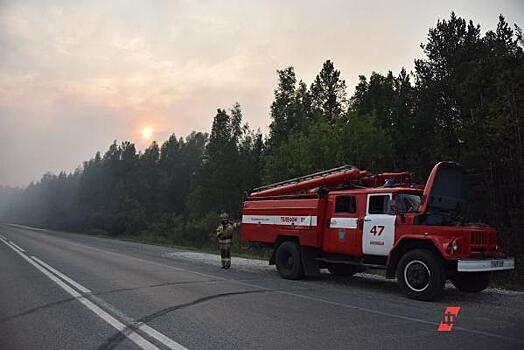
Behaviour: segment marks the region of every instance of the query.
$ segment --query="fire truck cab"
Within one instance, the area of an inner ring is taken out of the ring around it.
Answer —
[[[396,278],[401,288],[408,297],[421,300],[431,300],[438,296],[448,278],[459,290],[478,293],[488,286],[492,271],[514,269],[514,259],[506,256],[497,245],[496,229],[486,225],[465,223],[463,217],[465,205],[464,194],[464,169],[454,162],[440,162],[433,168],[425,187],[411,185],[411,174],[407,172],[376,174],[346,166],[258,188],[247,197],[242,208],[241,236],[243,241],[262,243],[275,247],[269,264],[275,264],[280,275],[287,279],[297,279],[307,276],[319,276],[321,268],[327,268],[333,275],[351,275],[370,267],[386,269],[386,278]]]

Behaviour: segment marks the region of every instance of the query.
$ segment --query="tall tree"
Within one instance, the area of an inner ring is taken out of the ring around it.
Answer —
[[[191,195],[191,203],[193,215],[200,215],[210,211],[219,211],[224,210],[232,213],[236,213],[241,200],[241,194],[239,184],[239,151],[238,149],[240,137],[242,133],[241,123],[242,119],[241,109],[239,104],[235,104],[229,115],[225,109],[218,109],[213,121],[212,129],[208,143],[205,150],[202,168],[199,175],[198,185],[196,186]]]
[[[316,77],[310,88],[311,93],[312,107],[317,113],[321,113],[329,122],[332,122],[342,115],[345,111],[346,103],[346,86],[345,81],[340,78],[340,71],[336,70],[333,64],[329,59],[323,65],[321,71]]]
[[[297,83],[295,72],[293,67],[288,67],[282,70],[277,70],[278,78],[278,86],[274,93],[275,97],[271,107],[271,118],[270,131],[268,143],[269,148],[278,146],[284,141],[293,133],[303,130],[310,117],[311,111],[311,96],[306,85],[302,80]]]

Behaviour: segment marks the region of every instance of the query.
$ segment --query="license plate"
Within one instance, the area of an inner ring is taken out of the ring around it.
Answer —
[[[491,263],[491,267],[503,267],[504,265],[504,261],[502,260],[492,260]]]

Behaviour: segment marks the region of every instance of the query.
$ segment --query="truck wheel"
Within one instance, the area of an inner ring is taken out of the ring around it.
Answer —
[[[444,268],[438,256],[429,250],[421,249],[417,249],[408,252],[402,256],[397,266],[396,274],[398,283],[403,291],[409,298],[427,301],[435,299],[442,290],[446,281]]]
[[[294,280],[302,278],[304,274],[302,265],[300,249],[298,245],[295,242],[288,241],[284,242],[277,248],[275,260],[277,270],[281,276],[286,279],[290,279]]]
[[[328,266],[328,270],[332,275],[337,276],[351,276],[358,272],[358,270],[355,266],[346,264],[333,264]]]
[[[480,272],[460,273],[460,272],[450,278],[451,281],[456,288],[461,291],[466,292],[481,292],[489,286],[491,276],[491,272]]]

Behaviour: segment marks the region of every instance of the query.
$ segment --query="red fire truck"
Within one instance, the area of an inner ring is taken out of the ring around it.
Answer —
[[[386,278],[397,278],[399,285],[408,297],[421,300],[432,300],[440,293],[447,278],[461,291],[480,292],[488,286],[492,271],[514,269],[514,259],[506,256],[497,244],[497,234],[495,229],[486,225],[465,223],[463,218],[465,209],[464,186],[465,170],[454,162],[440,162],[433,167],[425,187],[412,185],[410,172],[372,174],[349,166],[345,166],[257,188],[245,200],[242,210],[241,236],[243,241],[262,243],[274,247],[269,264],[275,264],[280,275],[287,279],[318,276],[321,268],[326,268],[334,275],[351,275],[370,267],[386,269]]]

